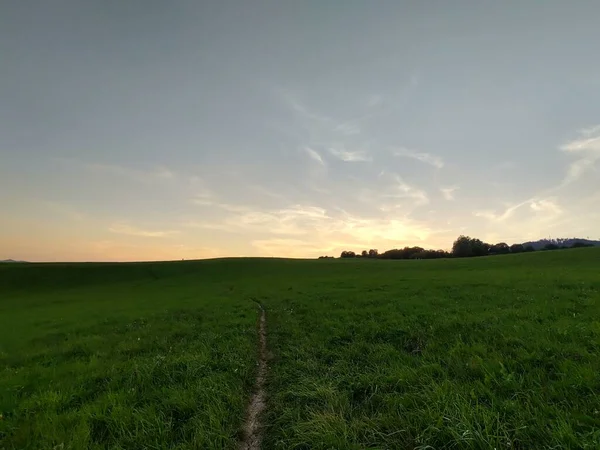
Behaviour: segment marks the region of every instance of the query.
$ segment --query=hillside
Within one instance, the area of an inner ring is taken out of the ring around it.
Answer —
[[[263,448],[600,448],[597,394],[600,390],[600,247],[477,258],[424,260],[335,259],[328,260],[236,259],[126,264],[4,264],[0,269],[0,448],[238,448],[257,371],[259,302],[266,312],[266,341],[269,353]]]

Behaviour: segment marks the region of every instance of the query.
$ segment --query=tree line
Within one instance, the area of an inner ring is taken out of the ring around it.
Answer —
[[[360,253],[356,253],[353,251],[342,251],[340,257],[344,259],[350,258],[383,259],[426,259],[474,257],[505,254],[531,252],[536,251],[532,245],[517,244],[509,245],[503,242],[492,244],[486,243],[477,238],[461,235],[454,242],[451,251],[425,249],[417,246],[411,247],[405,247],[401,249],[393,249],[380,253],[376,249],[364,250]],[[559,241],[555,242],[549,241],[539,250],[555,250],[567,248],[589,247],[594,245],[583,242],[576,241],[569,245],[560,245]],[[319,259],[333,258],[334,257],[321,256]]]

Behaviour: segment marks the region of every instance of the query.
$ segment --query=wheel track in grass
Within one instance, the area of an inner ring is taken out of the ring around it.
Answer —
[[[259,306],[260,314],[258,325],[259,349],[259,354],[257,364],[257,371],[254,389],[247,408],[246,417],[243,427],[242,439],[239,448],[241,450],[260,450],[263,438],[263,432],[262,417],[266,407],[266,393],[265,386],[268,369],[267,361],[268,359],[267,340],[266,323],[266,312],[262,304],[255,300],[252,300]]]

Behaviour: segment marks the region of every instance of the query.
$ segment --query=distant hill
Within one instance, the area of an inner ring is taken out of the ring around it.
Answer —
[[[528,246],[530,245],[536,250],[542,249],[548,245],[556,245],[559,247],[572,247],[576,243],[581,243],[590,246],[600,247],[600,240],[592,240],[580,238],[559,238],[557,239],[541,239],[536,241],[532,241],[523,243],[524,246]]]
[[[0,260],[0,263],[24,263],[27,261],[21,261],[9,259],[5,260]]]

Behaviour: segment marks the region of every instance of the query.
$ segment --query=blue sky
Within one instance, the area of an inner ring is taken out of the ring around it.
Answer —
[[[409,245],[447,249],[460,233],[495,242],[517,242],[544,237],[600,237],[600,61],[597,57],[599,2],[531,1],[303,1],[208,2],[174,1],[33,2],[25,0],[0,5],[0,257],[34,260],[149,260],[251,255],[307,257],[373,248],[381,250]]]

